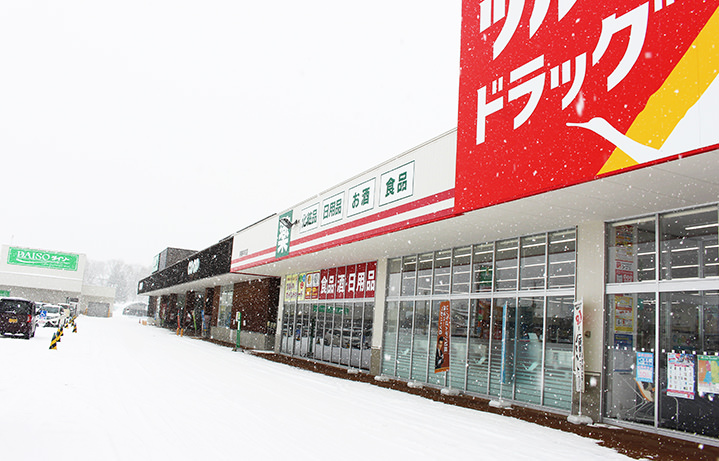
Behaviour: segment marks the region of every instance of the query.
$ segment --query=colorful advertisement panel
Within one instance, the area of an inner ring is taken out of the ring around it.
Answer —
[[[641,382],[654,383],[654,354],[651,352],[636,352],[636,380]]]
[[[668,353],[667,384],[667,396],[672,397],[676,397],[688,399],[694,399],[695,373],[694,355],[678,353]]]
[[[286,277],[285,284],[285,289],[284,302],[294,302],[297,300],[298,290],[298,274],[293,274],[295,275],[290,275]]]
[[[304,301],[305,299],[308,275],[307,273],[301,273],[297,275],[298,281],[297,285],[298,289],[297,296],[297,301]]]
[[[375,294],[377,262],[370,262],[333,268],[307,273],[294,274],[286,276],[285,287],[285,300],[290,301],[323,300],[365,298],[373,298]]]
[[[719,394],[719,356],[699,355],[697,365],[697,390],[700,395],[709,394]]]
[[[549,0],[529,2],[522,0],[463,0],[460,90],[459,94],[456,210],[467,211],[576,184],[640,165],[646,165],[719,147],[719,61],[719,47],[715,46],[719,35],[719,0],[635,0],[596,2],[585,0]]]
[[[304,300],[314,300],[319,299],[320,277],[320,272],[312,272],[306,274],[305,293]]]

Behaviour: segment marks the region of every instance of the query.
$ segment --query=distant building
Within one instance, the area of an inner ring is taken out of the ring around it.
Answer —
[[[38,302],[71,304],[77,306],[79,313],[101,317],[111,317],[115,298],[115,288],[92,286],[83,283],[87,255],[51,250],[25,248],[3,245],[0,257],[0,297],[19,297]]]

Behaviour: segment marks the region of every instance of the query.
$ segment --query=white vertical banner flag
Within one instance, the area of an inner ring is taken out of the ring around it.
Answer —
[[[580,393],[585,392],[584,377],[584,359],[583,336],[583,298],[578,301],[574,302],[573,307],[574,329],[573,340],[573,372],[575,380],[575,390]]]

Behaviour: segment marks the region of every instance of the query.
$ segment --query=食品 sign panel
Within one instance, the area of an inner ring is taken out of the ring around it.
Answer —
[[[584,0],[463,0],[463,7],[456,180],[456,210],[466,211],[584,182],[624,169],[671,159],[679,155],[700,152],[719,146],[719,45],[719,0],[611,0],[603,2]]]

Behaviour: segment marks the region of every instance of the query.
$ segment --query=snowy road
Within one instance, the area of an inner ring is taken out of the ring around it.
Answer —
[[[187,337],[175,337],[174,332],[139,324],[136,318],[102,319],[79,317],[77,335],[67,330],[56,350],[48,350],[53,329],[40,329],[31,341],[0,337],[0,458],[10,460],[166,460],[288,458],[295,460],[424,459],[563,459],[602,460],[630,459],[581,437],[505,417],[455,407],[366,384],[342,380],[300,370]]]

